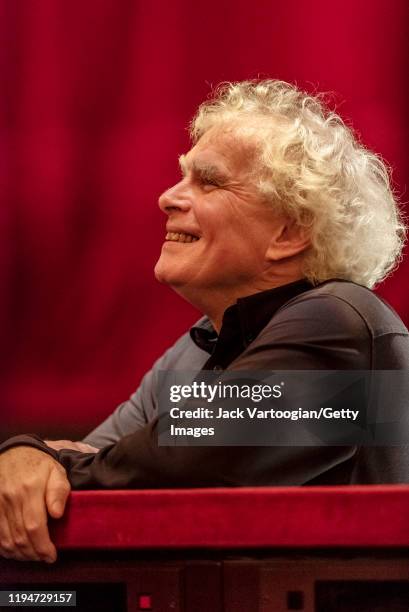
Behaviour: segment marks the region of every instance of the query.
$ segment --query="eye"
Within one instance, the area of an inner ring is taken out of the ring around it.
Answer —
[[[215,178],[210,176],[202,176],[198,178],[200,185],[206,190],[211,190],[217,188],[221,186],[219,181]]]
[[[209,179],[202,181],[202,185],[206,187],[211,187],[215,188],[221,186],[214,180]]]

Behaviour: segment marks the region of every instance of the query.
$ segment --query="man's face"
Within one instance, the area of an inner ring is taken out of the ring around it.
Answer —
[[[213,128],[202,136],[196,145],[180,160],[182,180],[162,194],[159,200],[159,206],[168,216],[166,237],[155,271],[157,279],[170,285],[188,299],[197,292],[224,292],[245,295],[264,288],[260,284],[269,267],[266,252],[278,218],[272,207],[261,199],[250,176],[255,153],[230,133]]]

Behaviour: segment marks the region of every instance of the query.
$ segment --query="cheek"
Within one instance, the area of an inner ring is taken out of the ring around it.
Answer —
[[[256,213],[252,210],[248,210],[245,201],[236,202],[228,193],[219,193],[217,199],[213,198],[211,202],[202,201],[196,212],[196,217],[205,239],[205,243],[210,255],[211,248],[220,256],[230,256],[235,253],[246,251],[248,255],[258,257],[266,251],[271,234],[268,230],[269,223],[262,220],[264,210]],[[247,208],[247,215],[243,210]]]

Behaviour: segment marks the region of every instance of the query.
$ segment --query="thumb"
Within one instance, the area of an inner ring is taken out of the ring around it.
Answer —
[[[46,488],[45,497],[47,509],[52,518],[59,518],[63,515],[65,507],[71,488],[67,478],[65,474],[61,472],[61,470],[57,468],[53,468],[50,473]]]

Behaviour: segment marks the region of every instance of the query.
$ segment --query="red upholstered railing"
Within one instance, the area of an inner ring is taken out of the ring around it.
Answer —
[[[64,517],[58,521],[51,521],[51,533],[59,550],[84,548],[95,549],[216,548],[285,547],[409,547],[409,485],[371,486],[287,488],[194,489],[184,490],[90,491],[72,492]]]

